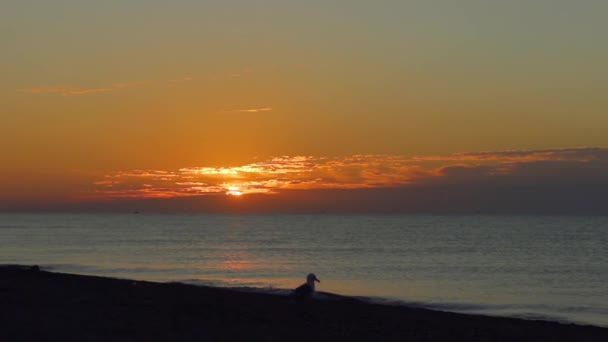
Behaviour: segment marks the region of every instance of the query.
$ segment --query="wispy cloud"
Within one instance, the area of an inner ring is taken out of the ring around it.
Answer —
[[[31,93],[63,93],[71,89],[72,88],[64,86],[58,85],[54,85],[56,86],[37,87],[23,88],[17,89],[18,92]]]
[[[95,182],[96,190],[95,195],[101,198],[176,197],[217,194],[240,194],[263,193],[270,194],[293,189],[354,189],[393,188],[426,184],[480,184],[487,181],[506,184],[513,182],[528,182],[541,183],[551,181],[602,179],[608,180],[608,149],[596,148],[579,148],[529,151],[505,151],[410,157],[395,155],[354,155],[342,157],[280,156],[244,165],[231,167],[213,166],[200,166],[186,167],[175,170],[138,170],[114,172]]]
[[[143,81],[138,81],[134,82],[130,82],[114,83],[107,87],[89,88],[85,88],[72,86],[58,85],[39,87],[21,88],[16,90],[19,92],[37,94],[47,93],[58,94],[65,96],[74,95],[79,95],[110,92],[116,91],[122,89],[142,86],[147,83]]]
[[[91,89],[69,89],[67,90],[62,94],[67,95],[78,95],[85,94],[98,93],[109,92],[115,90],[115,88],[93,88]]]
[[[119,89],[137,87],[142,86],[148,84],[148,82],[144,81],[133,81],[131,82],[122,82],[114,83],[111,85],[111,89]]]
[[[598,153],[601,153],[603,149],[599,148],[579,148],[575,149],[553,149],[528,151],[518,150],[512,150],[493,152],[489,151],[483,152],[475,152],[457,153],[446,155],[424,156],[418,156],[411,159],[418,161],[489,161],[516,162],[531,161],[554,160],[565,160],[588,161],[596,158]]]
[[[266,112],[271,111],[274,109],[271,107],[264,107],[260,108],[254,108],[242,109],[228,110],[224,112],[231,113],[251,113]]]
[[[243,68],[243,69],[236,71],[229,72],[228,77],[232,79],[234,78],[238,78],[244,75],[249,74],[253,72],[253,69],[249,68]]]
[[[152,84],[170,86],[194,81],[195,77],[191,75],[187,75],[169,79],[161,79],[146,81],[115,82],[108,85],[104,85],[97,87],[88,87],[84,86],[60,84],[45,86],[35,86],[15,89],[17,92],[35,94],[56,94],[64,96],[94,94],[114,92],[125,89],[139,87]],[[237,79],[243,76],[253,73],[253,69],[249,68],[242,68],[231,70],[223,70],[214,75],[209,75],[206,79],[212,81]],[[230,110],[225,112],[249,112],[253,113],[272,110],[272,108],[253,108],[249,109],[244,109]]]
[[[190,76],[186,76],[181,78],[172,79],[167,82],[171,83],[178,83],[189,82],[193,80],[194,78]]]
[[[229,69],[219,70],[209,75],[207,79],[213,81],[233,81],[241,79],[254,73],[253,69],[249,67],[243,68],[233,68]]]

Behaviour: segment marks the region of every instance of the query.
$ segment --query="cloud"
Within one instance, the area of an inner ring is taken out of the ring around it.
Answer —
[[[154,179],[169,178],[178,177],[174,172],[161,170],[141,170],[135,169],[137,170],[126,171],[122,171],[111,174],[104,176],[107,178],[149,178]]]
[[[185,77],[174,79],[169,80],[168,82],[171,83],[178,83],[189,82],[193,80],[193,77],[189,76],[185,76]]]
[[[224,112],[231,113],[254,113],[271,111],[274,109],[271,107],[264,107],[262,108],[254,108],[244,109],[228,110]]]
[[[229,78],[231,79],[238,78],[244,75],[249,74],[253,72],[253,69],[251,68],[243,68],[243,69],[236,71],[229,72],[228,77]]]
[[[583,148],[555,149],[537,150],[528,151],[522,150],[512,150],[493,152],[475,152],[457,153],[446,155],[424,156],[418,156],[411,159],[418,161],[489,161],[514,162],[531,161],[554,160],[565,160],[588,161],[598,157],[598,155],[606,155],[606,149],[585,147]]]
[[[142,86],[147,84],[149,82],[143,81],[134,81],[132,82],[124,82],[114,83],[111,85],[111,89],[119,89],[137,87]]]
[[[31,93],[64,93],[70,90],[72,88],[70,87],[58,85],[53,86],[39,87],[34,87],[17,89],[18,92]]]
[[[128,88],[138,87],[147,84],[143,81],[135,81],[137,82],[132,82],[114,83],[107,87],[91,88],[83,88],[71,86],[58,85],[42,87],[34,87],[17,89],[18,92],[37,94],[45,93],[49,93],[60,94],[64,96],[75,95],[80,95],[96,93],[101,93],[117,91],[118,90]]]
[[[92,89],[69,89],[67,90],[62,94],[67,95],[77,95],[94,93],[98,93],[109,92],[114,90],[114,88],[94,88]]]
[[[95,182],[95,193],[89,194],[91,198],[163,198],[226,194],[277,194],[285,191],[298,190],[408,189],[419,187],[458,187],[460,192],[484,188],[530,186],[589,183],[608,184],[608,149],[598,148],[576,148],[547,150],[462,153],[446,155],[408,157],[396,155],[356,155],[340,157],[293,156],[279,156],[235,167],[209,166],[194,166],[171,170],[135,170],[114,172]]]

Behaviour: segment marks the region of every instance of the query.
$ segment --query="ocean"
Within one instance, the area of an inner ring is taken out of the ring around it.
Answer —
[[[167,282],[173,281],[281,293],[302,283],[308,273],[314,272],[321,281],[317,290],[346,295],[360,296],[371,301],[410,305],[449,311],[581,323],[608,327],[608,217],[583,216],[337,215],[271,215],[143,214],[0,214],[0,264],[36,264],[53,271]]]

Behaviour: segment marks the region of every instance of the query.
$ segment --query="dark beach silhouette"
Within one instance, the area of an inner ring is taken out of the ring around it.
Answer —
[[[529,341],[608,341],[608,328],[541,321],[459,314],[393,305],[370,304],[348,297],[325,300],[313,299],[299,302],[296,307],[282,296],[260,293],[246,293],[227,289],[171,283],[162,283],[55,273],[24,267],[0,267],[0,341],[308,341]]]

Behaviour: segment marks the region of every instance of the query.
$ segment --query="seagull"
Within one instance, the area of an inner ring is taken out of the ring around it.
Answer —
[[[307,275],[306,280],[307,278],[306,283],[301,285],[294,290],[292,294],[296,299],[307,298],[311,296],[314,293],[315,289],[315,281],[320,283],[320,280],[312,273],[311,273]]]

